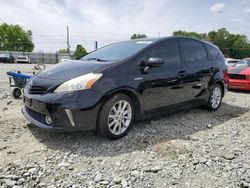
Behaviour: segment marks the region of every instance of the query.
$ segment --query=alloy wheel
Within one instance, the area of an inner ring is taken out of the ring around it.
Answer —
[[[128,128],[131,122],[132,116],[132,109],[130,103],[125,100],[120,100],[113,105],[109,113],[108,118],[108,126],[111,133],[115,135],[119,135],[125,132]]]
[[[212,92],[211,99],[211,105],[213,109],[214,109],[218,108],[221,102],[222,97],[222,93],[220,88],[219,87],[215,87]]]

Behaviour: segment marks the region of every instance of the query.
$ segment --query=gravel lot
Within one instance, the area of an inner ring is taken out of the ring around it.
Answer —
[[[11,98],[6,73],[8,70],[15,69],[31,74],[33,65],[14,65],[0,64],[0,187],[99,187],[209,187],[250,187],[250,93],[242,92],[228,92],[220,109],[216,112],[209,112],[199,109],[182,112],[155,120],[136,123],[127,136],[117,141],[106,140],[98,137],[93,133],[72,133],[62,134],[48,133],[34,127],[23,117],[20,111],[23,105],[21,99],[17,100]]]

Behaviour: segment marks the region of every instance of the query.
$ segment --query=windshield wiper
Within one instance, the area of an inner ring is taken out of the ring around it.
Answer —
[[[106,62],[108,60],[105,60],[97,58],[88,58],[87,61],[92,61],[93,60],[97,61]]]

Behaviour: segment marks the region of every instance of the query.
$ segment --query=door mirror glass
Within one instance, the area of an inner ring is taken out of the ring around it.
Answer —
[[[158,67],[163,65],[164,64],[164,60],[162,58],[152,57],[148,59],[147,64],[148,67]]]

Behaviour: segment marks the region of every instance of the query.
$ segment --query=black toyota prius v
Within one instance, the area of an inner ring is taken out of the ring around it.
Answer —
[[[184,37],[166,37],[164,38],[153,38],[133,40],[114,43],[99,49],[90,53],[78,60],[69,60],[68,62],[60,63],[49,69],[43,71],[30,79],[23,91],[23,100],[25,105],[22,112],[27,119],[34,125],[43,129],[54,131],[87,131],[94,130],[100,135],[110,139],[117,139],[122,137],[127,134],[134,121],[165,113],[170,113],[192,107],[203,106],[212,111],[217,110],[220,106],[227,87],[228,76],[224,57],[220,50],[212,44],[202,41]]]

